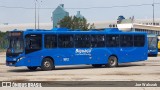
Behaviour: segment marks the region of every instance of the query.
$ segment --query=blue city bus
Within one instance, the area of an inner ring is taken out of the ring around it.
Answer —
[[[6,65],[9,66],[24,66],[28,67],[29,70],[35,70],[39,67],[43,70],[51,70],[55,68],[55,66],[66,65],[77,65],[84,64],[91,65],[94,67],[101,67],[103,66],[114,67],[118,66],[119,63],[124,63],[142,61],[147,60],[148,54],[148,49],[147,34],[143,32],[123,32],[115,28],[113,29],[105,29],[100,31],[92,30],[89,31],[71,30],[63,28],[55,28],[51,30],[36,30],[16,31],[12,31],[8,32],[9,48],[7,49],[6,56]]]
[[[148,56],[157,56],[158,54],[158,36],[154,34],[149,34],[147,35],[148,39]]]

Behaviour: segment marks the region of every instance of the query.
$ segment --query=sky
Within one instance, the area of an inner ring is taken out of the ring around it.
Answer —
[[[94,21],[107,21],[116,20],[119,15],[122,15],[127,18],[134,16],[136,20],[137,19],[148,19],[153,17],[153,9],[152,5],[144,5],[145,4],[152,4],[153,2],[153,0],[38,0],[37,6],[38,4],[40,8],[50,8],[48,9],[40,9],[39,12],[39,22],[42,23],[51,23],[51,17],[52,13],[56,7],[60,4],[64,4],[64,8],[69,12],[70,16],[76,15],[77,11],[81,11],[81,13],[87,20],[91,22]],[[0,0],[0,24],[5,23],[13,24],[26,23],[34,23],[35,13],[35,8],[34,10],[35,4],[35,0]],[[160,10],[160,4],[155,4],[155,18],[160,18],[160,13],[159,8]],[[115,7],[113,6],[120,6],[137,5],[141,5],[143,4],[143,6],[139,6],[121,7]],[[154,0],[155,3],[160,3],[160,0]],[[101,7],[114,7],[114,8],[100,8]],[[14,8],[5,8],[7,7],[16,7]],[[32,9],[23,9],[25,8],[34,8]],[[15,8],[17,7],[25,7],[23,8]],[[100,7],[99,8],[95,8],[98,7]],[[83,9],[86,8],[88,9]]]

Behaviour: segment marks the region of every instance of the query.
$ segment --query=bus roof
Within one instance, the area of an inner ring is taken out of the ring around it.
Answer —
[[[107,28],[102,30],[98,30],[94,29],[86,31],[77,30],[73,30],[65,28],[54,28],[50,30],[40,29],[34,30],[36,29],[28,29],[25,31],[23,32],[26,34],[32,33],[33,34],[37,33],[38,34],[42,33],[47,34],[47,33],[51,34],[49,33],[63,34],[105,34],[109,33],[110,35],[110,33],[125,34],[123,33],[130,34],[148,34],[144,32],[125,32],[121,31],[117,28]],[[16,31],[14,30],[12,31],[10,32],[12,32]],[[18,31],[22,31],[20,30],[15,30]]]

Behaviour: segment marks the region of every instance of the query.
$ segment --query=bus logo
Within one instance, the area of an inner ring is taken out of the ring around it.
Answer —
[[[92,49],[76,49],[75,54],[78,55],[91,55],[91,53]]]

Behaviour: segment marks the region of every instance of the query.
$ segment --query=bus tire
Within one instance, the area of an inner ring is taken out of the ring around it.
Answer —
[[[92,64],[92,67],[97,68],[103,67],[102,66],[102,64]]]
[[[108,62],[107,66],[111,68],[113,67],[117,67],[118,65],[118,60],[116,56],[111,56],[108,58]]]
[[[44,71],[46,71],[54,69],[54,65],[52,59],[48,58],[44,58],[41,65],[41,69]]]
[[[37,67],[35,66],[29,66],[27,67],[28,69],[33,71],[37,69]]]

